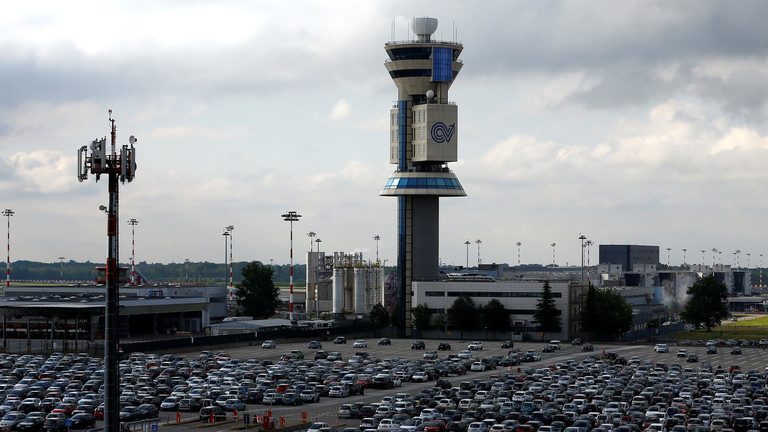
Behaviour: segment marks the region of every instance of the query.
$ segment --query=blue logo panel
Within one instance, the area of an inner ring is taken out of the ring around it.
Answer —
[[[450,142],[454,133],[455,127],[455,123],[449,126],[442,122],[436,122],[432,127],[430,133],[432,140],[438,143]]]

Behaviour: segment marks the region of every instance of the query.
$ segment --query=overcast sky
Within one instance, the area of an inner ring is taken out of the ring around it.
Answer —
[[[440,19],[435,38],[453,39],[455,24],[465,63],[449,94],[459,107],[459,162],[451,165],[469,196],[441,199],[440,258],[444,263],[465,263],[465,240],[482,239],[482,262],[517,262],[516,242],[522,242],[522,262],[551,263],[553,242],[557,243],[557,264],[580,260],[580,232],[596,243],[649,244],[672,249],[672,264],[679,263],[686,247],[688,262],[701,262],[701,249],[719,248],[728,264],[737,248],[757,262],[765,247],[768,163],[768,2],[650,1],[299,1],[253,2],[181,1],[15,2],[4,6],[0,25],[0,209],[12,208],[12,259],[55,261],[58,257],[101,262],[106,252],[105,217],[97,208],[107,200],[106,181],[77,183],[75,149],[108,134],[107,108],[115,110],[120,145],[132,134],[137,137],[138,170],[135,182],[121,187],[121,262],[130,255],[129,218],[137,218],[137,262],[223,261],[222,227],[235,225],[235,259],[288,262],[289,226],[279,215],[289,209],[304,214],[293,233],[299,262],[310,246],[306,233],[315,230],[325,251],[360,251],[373,258],[375,233],[381,235],[380,254],[392,264],[396,251],[396,199],[377,196],[394,166],[388,163],[388,111],[397,93],[384,67],[384,43],[392,39],[406,39],[410,17],[428,15]],[[473,243],[470,264],[477,260]]]

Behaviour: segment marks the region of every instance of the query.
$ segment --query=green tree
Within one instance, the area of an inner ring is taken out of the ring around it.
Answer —
[[[368,316],[369,320],[373,326],[377,335],[379,330],[387,326],[390,322],[391,317],[389,313],[385,307],[380,303],[377,303],[371,307]]]
[[[546,332],[560,332],[562,328],[561,325],[561,312],[556,306],[549,282],[545,281],[543,288],[542,296],[537,303],[536,309],[533,315],[533,324],[537,325],[537,330],[541,332],[541,339],[543,342]]]
[[[430,327],[431,323],[431,318],[432,312],[426,304],[421,304],[411,308],[412,318],[412,325],[413,329],[418,330],[426,330]]]
[[[631,329],[632,323],[632,309],[630,304],[616,291],[609,288],[597,290],[597,321],[600,334],[610,337],[618,336]]]
[[[632,311],[631,307],[619,293],[609,288],[601,289],[597,289],[590,284],[582,306],[580,318],[580,323],[582,331],[594,336],[594,335],[611,338],[621,334],[631,329],[632,321]]]
[[[272,267],[263,265],[260,261],[254,261],[245,266],[241,272],[243,279],[242,283],[237,284],[236,297],[238,305],[243,308],[245,314],[257,318],[268,318],[273,315],[279,304],[279,289],[274,285]]]
[[[446,314],[441,312],[436,315],[434,320],[434,324],[437,329],[441,330],[445,330],[448,322]]]
[[[495,333],[497,331],[508,331],[510,326],[509,319],[509,313],[500,302],[498,299],[493,299],[481,308],[481,312],[484,325]]]
[[[582,331],[586,333],[595,333],[598,331],[597,310],[597,290],[590,282],[586,295],[583,300],[579,319],[579,323]]]
[[[461,330],[461,335],[462,339],[464,330],[469,330],[475,328],[478,314],[477,308],[473,301],[468,297],[458,297],[447,311],[447,318],[450,327]]]
[[[728,316],[728,309],[727,301],[728,293],[727,288],[724,284],[718,283],[713,274],[704,277],[695,283],[687,290],[688,300],[680,316],[684,321],[697,327],[704,326],[709,332],[713,326],[719,325],[722,320]]]

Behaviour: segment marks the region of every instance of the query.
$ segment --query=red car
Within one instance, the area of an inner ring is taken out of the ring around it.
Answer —
[[[369,375],[368,377],[361,377],[361,378],[357,380],[357,384],[358,384],[364,388],[369,388],[372,382],[372,379]]]
[[[433,420],[427,422],[423,424],[424,428],[424,432],[444,432],[446,428],[446,426],[444,422],[439,420]]]
[[[93,414],[96,420],[104,420],[104,404],[101,404],[95,409]]]

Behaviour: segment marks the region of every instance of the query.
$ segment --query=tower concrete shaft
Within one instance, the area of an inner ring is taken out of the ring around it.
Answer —
[[[384,47],[389,57],[385,65],[398,90],[398,100],[390,112],[390,163],[397,165],[397,169],[389,179],[380,193],[381,196],[395,196],[398,200],[397,211],[398,229],[397,233],[398,331],[400,335],[408,334],[411,327],[411,302],[413,294],[412,283],[419,280],[434,280],[438,278],[439,258],[439,196],[467,196],[456,177],[449,169],[446,163],[457,161],[458,138],[457,105],[449,102],[448,91],[462,66],[458,58],[463,49],[460,43],[432,40],[431,36],[437,28],[437,18],[414,18],[412,27],[417,36],[417,40],[388,42]]]

